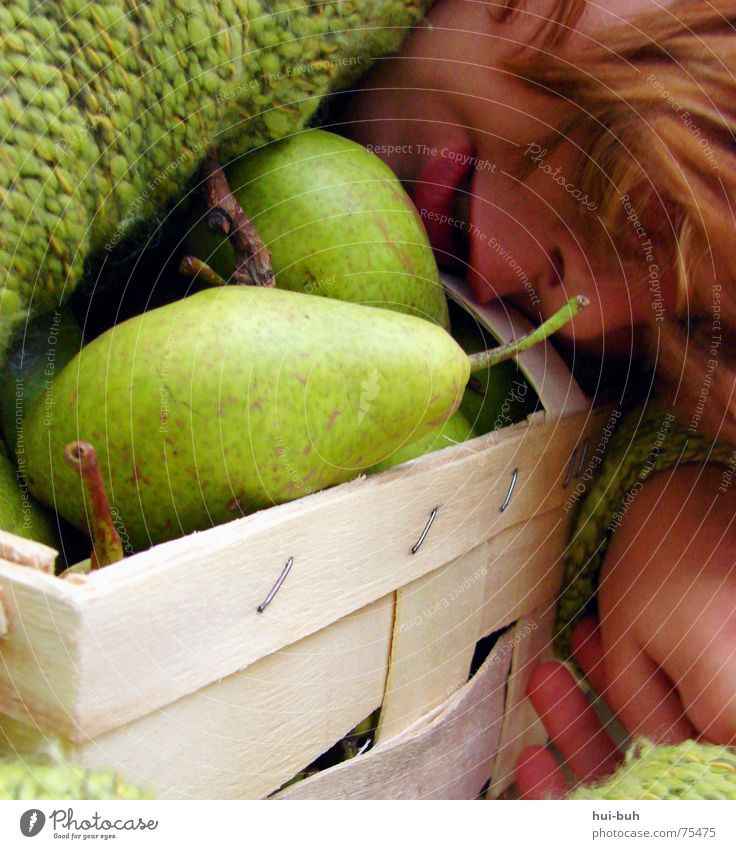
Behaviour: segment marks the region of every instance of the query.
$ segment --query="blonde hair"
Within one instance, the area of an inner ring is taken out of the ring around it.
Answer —
[[[602,221],[623,252],[642,251],[632,240],[632,227],[627,227],[621,198],[644,184],[647,196],[659,199],[676,247],[673,259],[677,272],[677,302],[675,315],[665,315],[658,334],[649,332],[651,355],[658,373],[660,390],[674,400],[681,419],[736,444],[736,344],[736,222],[732,201],[736,195],[736,0],[680,0],[663,9],[644,14],[605,32],[597,44],[592,38],[581,48],[578,38],[574,52],[565,53],[569,34],[585,10],[586,0],[557,0],[542,35],[509,67],[516,75],[563,103],[564,120],[548,144],[555,145],[575,131],[582,151],[576,178],[582,190],[596,199]],[[501,9],[501,20],[519,12],[518,2],[510,1]]]

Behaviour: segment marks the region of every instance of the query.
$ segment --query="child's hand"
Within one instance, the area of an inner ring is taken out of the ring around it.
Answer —
[[[602,726],[588,700],[567,668],[557,661],[537,665],[531,676],[528,689],[529,698],[543,722],[546,731],[577,781],[585,783],[604,778],[615,770],[623,758]],[[520,798],[539,799],[564,797],[570,788],[567,780],[551,751],[541,746],[532,746],[523,751],[518,761],[515,778]],[[594,687],[604,686],[600,675],[602,654],[600,639],[596,632],[597,622],[592,618],[582,621],[573,635],[573,653]]]
[[[600,629],[588,619],[575,632],[572,651],[598,693],[604,697],[632,735],[644,735],[657,742],[674,742],[700,735],[712,742],[730,744],[736,742],[736,515],[736,492],[729,486],[722,491],[722,469],[687,466],[653,476],[639,492],[610,543],[599,587]],[[529,696],[578,781],[599,778],[615,769],[618,757],[569,673],[560,664],[546,664],[534,671]],[[543,750],[527,750],[520,759],[517,778],[521,791],[531,796],[563,795],[568,787],[550,754]]]
[[[611,540],[600,579],[598,595],[602,649],[602,694],[631,734],[645,735],[656,742],[672,742],[699,735],[713,743],[730,744],[736,742],[736,513],[736,491],[732,486],[721,492],[722,468],[691,466],[653,476],[641,490]]]

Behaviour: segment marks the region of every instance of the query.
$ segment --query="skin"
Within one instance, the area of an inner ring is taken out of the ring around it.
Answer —
[[[643,735],[657,742],[674,743],[690,738],[721,744],[736,745],[736,616],[733,603],[736,593],[736,492],[732,485],[723,490],[722,468],[690,465],[650,477],[610,541],[598,592],[600,621],[588,617],[577,627],[572,640],[573,654],[594,687],[632,735]],[[557,662],[539,665],[530,678],[528,693],[550,736],[580,782],[607,776],[621,759],[568,670]],[[524,798],[561,797],[568,786],[550,751],[535,747],[524,752],[517,767],[517,787]]]
[[[653,320],[644,258],[622,264],[612,239],[610,249],[595,254],[586,248],[594,228],[601,226],[594,213],[581,216],[577,200],[537,164],[523,180],[518,175],[519,152],[543,140],[562,118],[559,103],[527,88],[503,70],[503,60],[534,38],[539,19],[523,14],[503,24],[492,18],[486,3],[441,0],[428,16],[433,28],[416,29],[398,57],[381,61],[337,110],[340,132],[377,149],[413,195],[429,158],[425,148],[468,150],[487,166],[475,168],[470,186],[469,223],[487,238],[470,238],[466,278],[483,300],[504,299],[536,321],[547,318],[573,294],[584,294],[592,305],[556,336],[574,348],[608,359],[638,357],[645,350],[646,328]],[[719,494],[720,470],[686,466],[651,477],[616,532],[606,558],[598,595],[601,623],[586,621],[575,634],[575,653],[597,691],[605,697],[632,734],[643,733],[658,741],[675,741],[694,736],[720,743],[736,742],[736,620],[732,611],[736,584],[733,554],[736,537],[730,519],[736,511],[736,496],[731,490]],[[577,779],[589,780],[612,772],[619,758],[566,668],[554,663],[539,667],[532,677],[529,696]],[[667,198],[646,199],[646,168],[640,188],[630,197],[656,247],[664,309],[674,309],[673,239],[666,226]],[[522,794],[530,798],[564,795],[568,786],[549,751],[530,748],[521,757],[516,780]],[[600,7],[590,3],[569,43],[572,50],[614,23],[668,4],[651,0],[613,0]],[[542,162],[572,182],[580,153],[573,136]],[[489,249],[488,233],[522,265],[539,299],[536,304],[500,251]],[[551,9],[551,2],[528,4],[541,17]],[[381,146],[403,147],[403,151],[381,154]]]
[[[642,353],[644,345],[643,329],[652,319],[645,263],[634,262],[623,265],[614,245],[595,256],[586,248],[592,230],[601,226],[593,212],[580,220],[580,204],[544,167],[572,182],[580,150],[574,137],[538,161],[523,182],[517,177],[519,158],[530,144],[540,144],[561,119],[561,104],[531,89],[504,70],[504,63],[537,35],[540,19],[553,5],[547,0],[533,4],[535,16],[522,14],[503,24],[493,19],[489,5],[461,0],[441,0],[427,16],[433,28],[416,28],[398,57],[380,61],[338,113],[340,132],[366,145],[373,145],[413,194],[419,177],[430,158],[426,148],[468,150],[484,166],[475,169],[470,189],[469,232],[470,259],[466,272],[468,282],[484,289],[483,299],[504,298],[534,320],[551,316],[573,294],[584,294],[592,303],[559,337],[593,353],[620,356]],[[638,198],[631,198],[656,243],[663,272],[661,282],[666,310],[674,307],[674,276],[667,261],[673,242],[660,227],[663,199],[645,205],[643,183]],[[572,49],[587,42],[588,34],[630,15],[633,7],[651,9],[653,0],[615,0],[604,9],[590,6],[570,44]],[[507,258],[487,246],[490,236],[522,265],[541,304],[534,302]],[[405,152],[380,153],[391,145]]]

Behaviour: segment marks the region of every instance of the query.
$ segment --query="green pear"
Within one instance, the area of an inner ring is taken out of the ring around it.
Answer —
[[[397,177],[382,160],[360,144],[323,130],[310,130],[269,145],[236,160],[225,170],[232,191],[271,252],[277,287],[391,309],[430,319],[445,328],[449,327],[447,304],[430,244],[420,216]],[[226,280],[234,270],[233,248],[224,236],[210,234],[203,222],[204,207],[197,208],[186,250],[209,264]]]
[[[439,427],[456,411],[471,371],[482,370],[537,343],[571,319],[587,301],[577,297],[530,334],[507,347],[467,355],[440,325],[401,313],[275,289],[255,287],[212,288],[123,322],[91,342],[70,362],[25,417],[26,479],[32,493],[82,530],[93,512],[79,474],[63,460],[65,446],[80,439],[92,444],[117,531],[138,549],[348,480]]]
[[[19,329],[18,334],[12,345],[4,368],[3,381],[0,387],[0,423],[7,448],[21,461],[23,450],[22,424],[25,413],[53,382],[54,378],[83,346],[82,331],[72,312],[66,308],[35,316]]]
[[[25,482],[4,452],[0,451],[0,529],[50,546],[58,551],[62,550],[54,518],[29,495]]]
[[[448,333],[436,324],[400,313],[275,289],[227,287],[207,290],[121,323],[87,345],[57,377],[52,387],[51,408],[44,397],[26,415],[27,482],[34,493],[76,526],[86,530],[90,507],[78,474],[62,461],[64,446],[78,438],[93,443],[112,509],[135,550],[354,478],[407,443],[429,434],[451,416],[460,401],[469,373],[470,361]]]
[[[384,460],[373,466],[370,471],[375,473],[389,469],[395,466],[413,459],[474,438],[477,434],[465,417],[458,410],[448,420],[424,437],[398,449]]]

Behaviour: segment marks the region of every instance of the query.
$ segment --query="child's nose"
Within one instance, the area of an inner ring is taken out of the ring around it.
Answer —
[[[520,302],[525,297],[533,304],[538,302],[541,291],[552,286],[562,284],[564,276],[564,262],[562,252],[555,246],[546,247],[525,233],[513,233],[518,227],[497,230],[497,235],[489,234],[484,240],[480,234],[476,234],[474,244],[472,235],[467,281],[476,300],[482,303],[498,298],[513,298]]]
[[[474,196],[470,204],[469,245],[469,261],[467,273],[467,282],[476,300],[483,303],[499,298],[513,299],[521,307],[535,307],[539,302],[540,294],[544,289],[564,283],[564,255],[553,239],[535,230],[534,223],[523,216],[522,210],[505,210]]]

